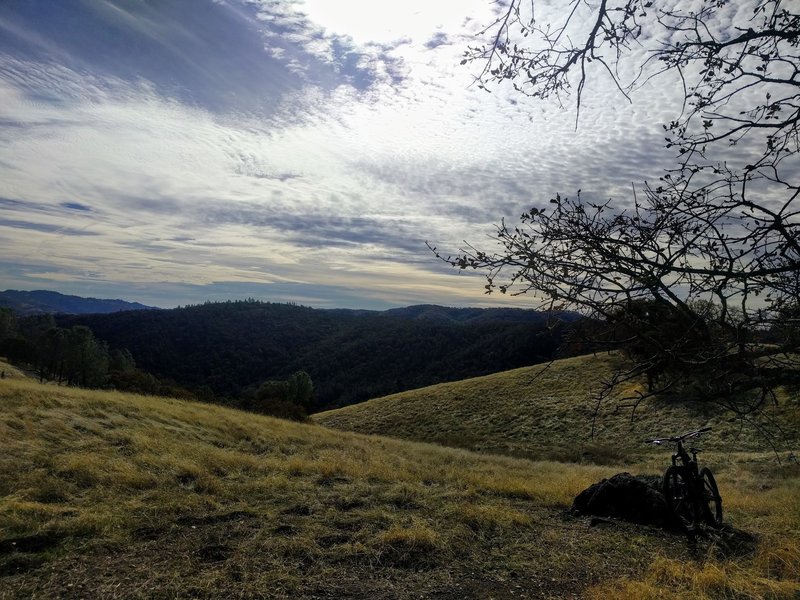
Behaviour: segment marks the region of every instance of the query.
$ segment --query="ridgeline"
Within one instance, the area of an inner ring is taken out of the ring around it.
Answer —
[[[563,326],[550,327],[546,313],[515,309],[455,309],[431,306],[411,307],[384,312],[316,309],[288,304],[241,301],[207,304],[169,310],[128,312],[103,315],[58,316],[57,323],[64,327],[86,325],[112,348],[128,348],[138,367],[158,377],[171,380],[191,390],[206,390],[215,396],[234,397],[268,379],[283,379],[300,370],[308,372],[314,383],[313,411],[352,404],[387,394],[538,363],[554,356],[561,342]],[[576,315],[564,314],[565,319],[574,320]]]

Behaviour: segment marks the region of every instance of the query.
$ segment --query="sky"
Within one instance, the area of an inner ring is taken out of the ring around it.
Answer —
[[[674,117],[680,96],[673,80],[659,79],[628,103],[604,78],[588,83],[577,129],[574,111],[520,97],[507,87],[483,92],[473,82],[481,64],[460,65],[465,50],[501,7],[489,0],[409,0],[394,3],[354,0],[5,0],[0,3],[0,289],[48,289],[76,295],[130,300],[165,307],[247,297],[319,307],[380,308],[426,303],[455,306],[532,305],[530,297],[485,296],[481,275],[457,272],[433,256],[425,242],[455,253],[465,240],[491,249],[494,224],[514,220],[533,206],[543,206],[556,194],[629,201],[632,183],[658,178],[667,156],[660,124]],[[565,0],[547,0],[541,10],[564,11]]]

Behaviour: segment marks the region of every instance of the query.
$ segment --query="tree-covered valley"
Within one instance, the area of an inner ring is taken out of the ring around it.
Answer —
[[[103,315],[58,315],[55,320],[60,327],[86,326],[111,349],[127,349],[136,363],[136,367],[159,378],[174,381],[204,399],[219,399],[235,403],[243,394],[267,380],[284,379],[299,371],[308,372],[314,384],[311,411],[341,406],[400,391],[538,363],[554,357],[561,343],[563,325],[552,327],[546,314],[533,311],[505,309],[450,309],[432,306],[411,307],[383,312],[315,309],[289,304],[242,301],[198,305],[168,310],[134,311]]]

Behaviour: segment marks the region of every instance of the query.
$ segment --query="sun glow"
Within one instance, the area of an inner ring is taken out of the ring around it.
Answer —
[[[457,2],[452,0],[432,2],[425,0],[412,0],[401,3],[378,3],[367,0],[347,0],[335,2],[328,0],[306,0],[303,9],[311,19],[332,32],[348,35],[358,43],[374,42],[379,43],[386,43],[404,39],[410,39],[416,42],[424,42],[439,30],[451,31],[463,23],[466,15],[480,15],[487,10],[488,2],[471,0]]]

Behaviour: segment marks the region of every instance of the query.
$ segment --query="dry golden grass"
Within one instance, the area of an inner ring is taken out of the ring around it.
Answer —
[[[651,564],[642,580],[625,579],[613,583],[587,589],[587,597],[617,600],[637,600],[669,598],[706,600],[723,598],[760,600],[766,598],[795,598],[799,588],[797,578],[776,580],[767,572],[762,574],[759,569],[742,567],[735,563],[723,563],[707,561],[699,565],[693,563],[658,557]]]
[[[607,473],[598,467],[573,467],[566,478],[560,465],[475,455],[459,450],[345,433],[184,401],[42,385],[15,377],[0,385],[0,597],[59,597],[92,588],[95,597],[207,596],[216,597],[287,597],[310,596],[410,597],[453,590],[463,584],[476,591],[536,579],[545,568],[550,588],[577,589],[604,571],[600,562],[586,561],[586,575],[576,581],[566,565],[554,563],[539,542],[540,532],[549,530],[589,555],[595,546],[613,543],[594,532],[586,536],[581,521],[562,522],[560,515],[580,489]],[[620,573],[632,572],[637,563],[618,548]],[[656,534],[647,542],[655,549],[661,539]]]
[[[169,399],[50,386],[15,377],[0,381],[0,598],[189,598],[439,598],[624,596],[671,584],[679,595],[755,592],[789,598],[800,592],[797,574],[799,473],[774,466],[769,455],[714,455],[730,521],[762,537],[755,556],[719,559],[707,545],[693,551],[683,538],[657,530],[617,524],[594,527],[565,513],[576,493],[620,469],[607,466],[527,460],[345,432],[262,417],[214,406]],[[667,453],[627,467],[631,470],[662,469]]]
[[[754,427],[743,427],[734,416],[698,403],[643,401],[632,416],[630,409],[620,409],[614,398],[604,401],[598,413],[592,442],[592,416],[596,406],[590,395],[599,388],[621,359],[614,355],[587,355],[472,379],[409,391],[314,415],[314,422],[338,429],[429,442],[477,451],[530,458],[603,464],[637,462],[654,449],[643,444],[644,439],[669,435],[704,426],[713,426],[713,434],[703,439],[703,448],[720,451],[738,451],[769,450],[767,443]],[[767,414],[783,424],[789,435],[788,444],[796,449],[800,427],[800,403],[784,394],[779,405],[768,409]],[[621,387],[617,397],[633,396],[644,389],[643,384],[629,383]]]
[[[727,598],[734,599],[797,598],[800,593],[800,471],[797,464],[765,468],[762,458],[749,459],[741,455],[730,462],[718,477],[728,520],[743,530],[756,533],[759,539],[755,552],[733,559],[714,556],[712,547],[693,561],[676,560],[661,554],[656,555],[645,571],[634,578],[626,577],[589,588],[586,593],[588,598],[617,599],[662,599],[667,589],[670,597],[690,599],[706,599]]]
[[[0,371],[4,372],[4,377],[11,378],[27,378],[27,375],[22,371],[16,367],[7,362],[3,357],[0,357]]]

